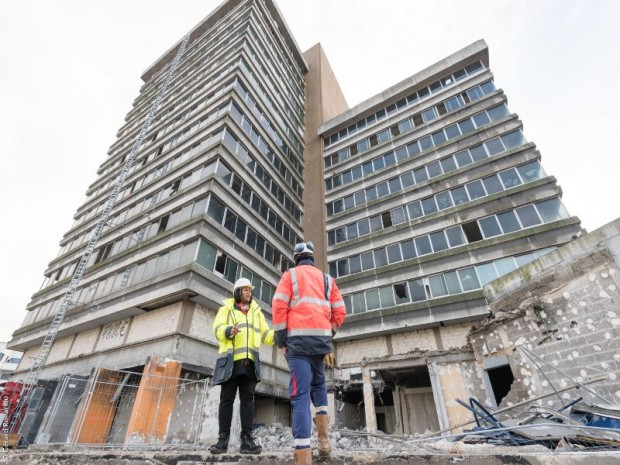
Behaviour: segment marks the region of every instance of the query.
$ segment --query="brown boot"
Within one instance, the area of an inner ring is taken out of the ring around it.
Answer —
[[[310,448],[304,449],[294,449],[294,465],[312,465],[312,452]]]
[[[314,420],[317,430],[317,447],[318,453],[320,457],[328,457],[332,449],[329,440],[328,432],[329,430],[329,415],[315,415]]]

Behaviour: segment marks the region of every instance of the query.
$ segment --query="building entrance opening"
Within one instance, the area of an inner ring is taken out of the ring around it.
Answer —
[[[514,378],[510,365],[504,365],[486,370],[496,406],[500,404],[502,400],[510,391]]]

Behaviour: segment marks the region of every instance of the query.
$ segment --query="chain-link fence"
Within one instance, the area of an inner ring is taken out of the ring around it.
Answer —
[[[96,368],[90,376],[65,375],[60,381],[48,408],[34,444],[81,445],[111,447],[132,446],[197,445],[203,418],[203,408],[208,389],[208,379],[174,378],[126,371]]]

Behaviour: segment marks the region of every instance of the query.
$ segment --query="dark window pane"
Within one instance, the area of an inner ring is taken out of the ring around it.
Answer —
[[[433,213],[437,211],[437,208],[434,197],[431,197],[424,199],[421,201],[424,214],[424,215],[428,215]]]
[[[457,205],[468,202],[469,198],[466,191],[464,186],[462,186],[451,190],[451,194],[454,201],[454,204]]]
[[[506,189],[516,186],[522,183],[515,169],[511,167],[511,169],[498,173]]]
[[[416,257],[416,253],[414,243],[412,239],[408,240],[401,243],[401,248],[404,261],[405,260],[411,259]]]
[[[455,161],[453,157],[448,157],[441,160],[440,161],[442,168],[444,173],[447,173],[451,171],[456,170],[457,168]]]
[[[415,240],[416,247],[418,256],[422,256],[423,255],[432,253],[432,250],[429,237],[425,235],[417,238]]]
[[[501,231],[499,225],[495,216],[492,216],[479,220],[480,227],[483,233],[485,238],[493,237],[501,234]]]
[[[482,197],[486,195],[486,193],[483,186],[481,180],[477,180],[473,182],[466,185],[466,186],[470,199],[474,199]]]
[[[224,218],[225,208],[221,202],[217,199],[215,197],[211,197],[209,201],[208,215],[215,219],[217,223],[221,224]]]
[[[485,146],[486,146],[488,152],[491,156],[504,151],[504,147],[499,138],[495,138],[485,142]]]
[[[383,228],[387,228],[392,226],[392,221],[390,212],[383,212],[381,215],[382,222],[383,226]]]
[[[407,282],[393,285],[394,290],[394,294],[396,299],[396,305],[411,302],[408,293]]]
[[[334,245],[335,243],[335,231],[331,230],[332,231],[328,231],[328,246]]]
[[[378,268],[382,266],[384,266],[388,264],[386,251],[383,247],[382,249],[378,249],[374,251],[374,257],[375,267]]]
[[[419,143],[422,151],[432,147],[433,145],[430,135],[425,137],[419,140]]]
[[[498,192],[503,191],[503,187],[500,182],[498,176],[494,175],[483,179],[483,183],[486,189],[488,195],[494,194],[494,193]]]
[[[535,209],[532,205],[527,205],[516,209],[517,214],[522,223],[525,228],[529,227],[542,223]]]
[[[443,296],[449,294],[442,274],[437,275],[429,277],[429,281],[432,297],[435,298]]]
[[[341,260],[340,259],[337,263],[338,277],[340,277],[348,275],[348,261],[345,259]]]
[[[536,207],[544,223],[560,220],[569,216],[567,212],[563,206],[559,198],[553,198],[536,204]]]
[[[453,271],[453,272],[444,273],[444,277],[448,293],[451,295],[459,294],[462,292],[458,277],[457,278],[457,273]]]
[[[361,261],[360,256],[354,256],[349,259],[349,274],[352,274],[361,272]]]
[[[437,252],[448,249],[448,244],[445,236],[442,230],[441,231],[430,234],[430,238],[434,251]]]
[[[410,187],[411,186],[415,184],[415,180],[414,179],[413,174],[410,170],[409,172],[404,173],[400,176],[401,184],[404,188]]]
[[[545,176],[545,174],[539,162],[536,161],[519,167],[517,169],[519,173],[525,182],[533,181],[541,178]]]
[[[475,128],[473,123],[471,119],[467,119],[462,121],[458,123],[459,129],[460,129],[462,134],[466,134],[474,130]]]
[[[435,161],[427,165],[427,170],[429,174],[430,179],[431,178],[439,176],[443,174],[439,161]]]
[[[473,116],[473,119],[476,125],[476,127],[480,127],[484,125],[489,123],[491,121],[489,117],[486,113],[487,112],[482,112]]]
[[[404,208],[402,207],[398,207],[392,210],[391,211],[391,216],[392,224],[394,225],[402,223],[406,221],[407,221],[407,219]]]
[[[435,146],[437,146],[441,144],[446,141],[446,137],[443,131],[438,131],[432,134],[432,139]]]
[[[392,244],[387,247],[387,253],[389,264],[394,263],[402,261],[402,257],[400,248],[400,244]]]
[[[361,254],[361,264],[363,271],[374,268],[374,264],[373,253],[372,251],[368,251]]]
[[[368,217],[364,219],[359,221],[358,224],[358,232],[360,236],[370,233],[370,223]]]
[[[344,227],[340,227],[335,230],[335,233],[336,243],[340,243],[346,241],[346,230]]]
[[[505,235],[506,234],[512,232],[517,231],[521,229],[515,214],[513,211],[509,211],[497,215],[500,224]]]
[[[418,184],[428,179],[428,175],[426,170],[425,167],[423,167],[417,169],[413,171],[413,174],[415,178],[416,183]]]
[[[468,243],[476,242],[483,239],[482,234],[478,225],[477,221],[470,221],[472,222],[462,224],[462,228],[465,235]]]
[[[421,204],[419,200],[407,205],[407,209],[410,220],[411,219],[417,218],[422,216],[423,214]]]
[[[226,217],[224,223],[224,227],[230,231],[232,233],[234,233],[236,224],[237,216],[229,210],[227,210],[226,215]]]
[[[411,301],[416,302],[426,300],[426,296],[424,286],[422,280],[417,280],[409,282],[409,287],[411,295]]]
[[[392,193],[399,192],[402,188],[401,189],[400,179],[398,178],[394,178],[388,181],[389,189],[390,193]]]
[[[436,202],[440,211],[441,210],[453,206],[452,201],[452,199],[449,191],[445,191],[440,193],[435,196]]]
[[[450,247],[455,247],[461,245],[465,243],[465,239],[462,230],[460,226],[456,226],[446,229],[446,233]]]
[[[527,142],[523,136],[520,130],[509,133],[505,134],[506,135],[501,136],[502,141],[504,144],[507,151],[513,148],[524,144]]]
[[[459,167],[462,167],[467,165],[473,163],[473,161],[470,154],[468,150],[464,150],[455,154],[455,156],[454,156]]]
[[[483,159],[487,157],[487,154],[482,144],[477,146],[469,148],[470,154],[471,156],[474,161],[478,161]]]

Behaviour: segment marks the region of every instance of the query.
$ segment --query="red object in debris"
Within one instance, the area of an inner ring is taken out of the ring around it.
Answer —
[[[13,416],[18,405],[23,385],[22,383],[17,383],[10,381],[5,384],[5,388],[0,395],[0,413],[2,413],[8,421],[8,425],[12,425],[12,430],[8,433],[16,433],[19,429],[22,418],[15,422]],[[24,409],[22,409],[21,416],[23,416]]]

